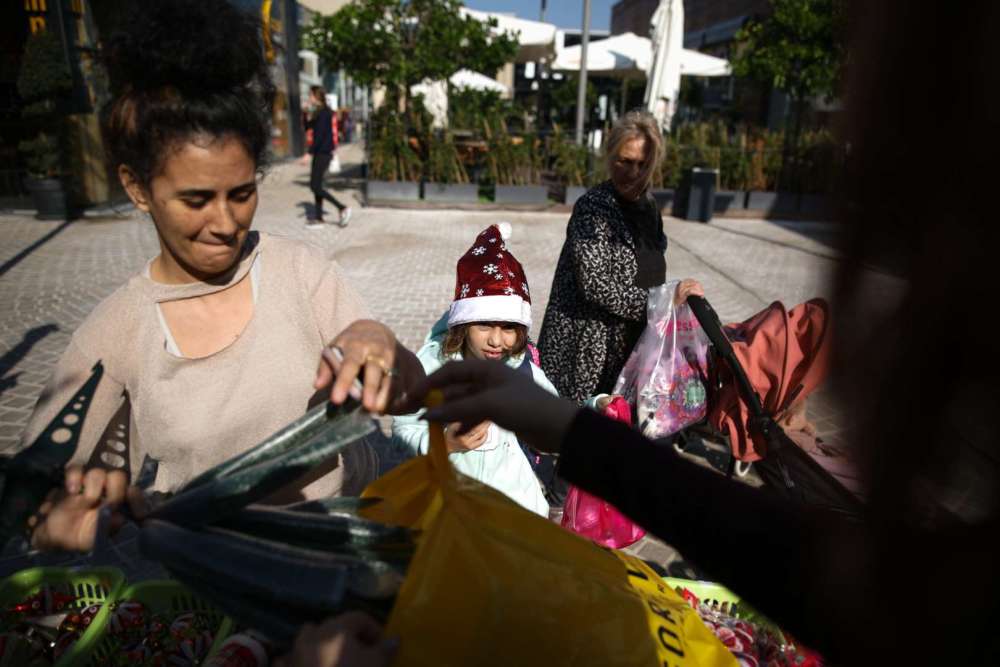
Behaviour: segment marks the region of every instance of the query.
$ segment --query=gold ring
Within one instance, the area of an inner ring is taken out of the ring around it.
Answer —
[[[365,366],[370,362],[375,362],[387,377],[394,377],[398,375],[398,369],[389,366],[385,360],[379,357],[372,355],[368,355],[365,359]]]

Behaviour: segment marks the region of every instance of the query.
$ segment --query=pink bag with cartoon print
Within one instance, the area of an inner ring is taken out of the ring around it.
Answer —
[[[561,525],[571,531],[606,547],[621,549],[634,543],[644,536],[645,531],[629,520],[610,504],[571,485],[565,503]],[[615,397],[606,408],[604,414],[613,419],[631,425],[631,409],[628,403],[620,397]]]

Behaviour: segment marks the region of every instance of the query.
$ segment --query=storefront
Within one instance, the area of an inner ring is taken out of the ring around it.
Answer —
[[[116,23],[132,4],[141,0],[19,0],[0,3],[0,208],[30,208],[31,200],[25,187],[26,163],[17,145],[36,134],[39,127],[23,117],[23,104],[17,91],[17,81],[22,68],[23,53],[30,35],[42,31],[54,31],[58,36],[73,78],[73,91],[66,103],[67,126],[63,141],[63,170],[71,199],[77,207],[105,203],[123,195],[106,163],[99,128],[98,113],[108,96],[108,81],[99,61],[100,36],[114,31]],[[273,113],[272,154],[279,159],[300,154],[303,150],[298,77],[298,7],[295,0],[232,0],[236,5],[260,16],[264,24],[267,51],[277,92]]]
[[[299,65],[298,58],[299,29],[298,20],[298,3],[294,0],[231,0],[235,5],[250,12],[259,13],[264,24],[265,48],[271,67],[271,74],[277,90],[272,116],[272,138],[271,149],[273,157],[279,159],[300,155],[304,150],[303,130],[301,124],[301,103],[298,76]]]

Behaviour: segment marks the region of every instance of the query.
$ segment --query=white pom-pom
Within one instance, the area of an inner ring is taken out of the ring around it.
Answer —
[[[496,224],[499,230],[502,240],[506,241],[510,238],[512,231],[512,227],[511,223],[505,221],[501,221]]]

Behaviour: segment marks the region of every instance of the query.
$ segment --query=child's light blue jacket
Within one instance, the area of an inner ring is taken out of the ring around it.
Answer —
[[[476,479],[502,492],[522,506],[547,518],[549,509],[540,484],[518,443],[515,434],[493,424],[485,442],[481,447],[465,452],[450,453],[449,458],[459,472]],[[428,423],[418,419],[419,413],[394,417],[392,430],[395,438],[409,446],[416,454],[426,454],[429,443]],[[434,326],[417,355],[428,375],[442,366],[441,347],[447,328],[447,313]],[[558,393],[539,367],[531,363],[530,369],[535,382],[553,394]],[[516,368],[524,362],[524,354],[506,359],[507,365]],[[461,355],[457,354],[447,360],[461,360]]]

